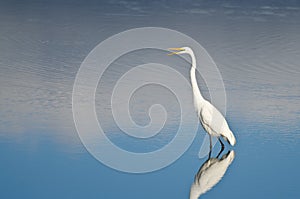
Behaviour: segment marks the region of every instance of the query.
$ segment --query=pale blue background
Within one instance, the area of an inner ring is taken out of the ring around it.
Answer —
[[[197,170],[205,160],[197,157],[205,132],[199,127],[198,135],[191,147],[181,158],[167,168],[149,174],[126,174],[108,168],[97,161],[87,152],[81,143],[75,129],[72,117],[71,100],[72,88],[76,73],[85,56],[100,42],[111,35],[130,28],[149,26],[156,26],[174,29],[189,35],[203,45],[216,62],[224,79],[227,96],[227,116],[229,123],[237,138],[237,144],[234,148],[236,157],[221,182],[203,196],[205,198],[299,198],[300,134],[300,57],[300,4],[295,1],[272,1],[184,1],[127,1],[50,1],[0,1],[0,185],[0,198],[170,198],[188,198],[190,188]],[[133,67],[140,62],[148,62],[152,57],[158,60],[167,59],[154,50],[132,54],[120,60],[107,71],[97,92],[97,113],[108,136],[118,145],[133,151],[150,151],[158,148],[169,142],[178,127],[177,121],[179,114],[171,108],[177,104],[174,96],[157,88],[150,88],[154,98],[149,102],[141,100],[133,111],[142,112],[158,95],[163,102],[168,102],[172,116],[162,133],[167,135],[159,142],[151,140],[143,142],[126,137],[113,123],[109,113],[109,87],[127,68]],[[188,78],[188,67],[174,58],[172,64]],[[207,90],[199,75],[199,84],[205,96],[209,98]],[[137,116],[138,122],[145,125],[149,118]],[[214,149],[214,156],[218,151],[218,144]],[[146,53],[149,58],[140,58]],[[225,152],[231,147],[226,146]]]

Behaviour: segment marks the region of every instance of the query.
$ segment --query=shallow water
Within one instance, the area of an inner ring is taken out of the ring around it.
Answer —
[[[63,3],[54,2],[46,4],[35,2],[17,2],[0,3],[0,83],[1,87],[0,104],[0,155],[1,159],[0,198],[118,198],[188,198],[195,175],[207,158],[199,159],[198,153],[206,132],[200,127],[193,143],[183,156],[171,165],[158,171],[144,174],[129,174],[110,169],[93,158],[82,145],[74,125],[72,113],[72,90],[76,74],[84,58],[97,44],[112,35],[131,28],[150,26],[170,28],[185,33],[203,45],[215,61],[222,75],[226,91],[227,101],[227,119],[237,139],[237,145],[233,147],[227,145],[220,158],[230,150],[234,150],[235,157],[220,182],[205,194],[202,198],[299,198],[299,178],[300,116],[300,69],[299,64],[300,44],[299,5],[292,2],[257,2],[253,5],[241,4],[231,1],[217,4],[209,3],[196,4],[175,2],[131,3],[125,1],[106,3],[89,2],[85,3]],[[96,92],[96,111],[100,122],[109,138],[120,147],[133,152],[147,152],[159,149],[172,140],[176,133],[180,116],[176,96],[165,88],[153,85],[147,86],[138,90],[131,102],[133,118],[138,125],[149,124],[148,109],[152,104],[161,103],[169,114],[164,127],[157,136],[147,140],[135,139],[124,134],[113,121],[110,102],[112,88],[122,74],[137,65],[155,61],[171,65],[188,79],[189,69],[187,63],[177,57],[166,57],[164,52],[153,49],[131,52],[115,61],[109,68],[101,79]],[[210,95],[203,79],[198,75],[200,88],[204,96],[209,99]],[[219,151],[219,144],[214,147],[212,157],[216,157]],[[167,75],[162,71],[149,71],[151,75]],[[188,103],[192,103],[191,96],[185,96]],[[176,82],[176,78],[168,76],[170,80]],[[136,83],[128,81],[127,86]],[[193,111],[189,117],[196,117]]]

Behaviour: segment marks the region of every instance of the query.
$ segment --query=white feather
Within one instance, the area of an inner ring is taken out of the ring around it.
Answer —
[[[213,105],[202,97],[200,90],[197,83],[196,76],[196,59],[194,53],[192,49],[188,47],[184,47],[180,48],[172,48],[169,50],[179,50],[178,52],[174,52],[169,55],[176,54],[187,54],[191,56],[192,62],[192,66],[190,72],[191,82],[193,91],[194,105],[201,124],[206,131],[210,136],[218,137],[222,137],[228,141],[232,146],[235,145],[236,141],[235,137],[228,125],[224,117]]]

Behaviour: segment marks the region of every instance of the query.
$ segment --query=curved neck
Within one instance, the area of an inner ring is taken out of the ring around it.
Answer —
[[[191,82],[193,91],[194,99],[195,103],[199,103],[204,100],[200,92],[200,90],[197,83],[196,76],[196,59],[194,54],[192,53],[190,53],[190,54],[192,61],[192,66],[190,72]]]

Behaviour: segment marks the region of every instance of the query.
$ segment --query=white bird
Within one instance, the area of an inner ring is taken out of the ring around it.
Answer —
[[[190,199],[198,199],[200,196],[208,191],[220,181],[226,172],[229,166],[232,162],[235,156],[235,154],[233,150],[226,153],[228,154],[223,155],[220,159],[216,158],[210,158],[205,162],[203,164],[200,168],[195,177],[194,182],[191,187],[190,192]]]
[[[226,140],[233,146],[235,145],[236,141],[235,137],[228,125],[223,115],[208,101],[203,98],[199,89],[196,78],[196,59],[194,53],[192,49],[188,47],[183,47],[179,48],[169,48],[169,50],[175,51],[167,55],[180,54],[188,54],[191,58],[192,63],[191,66],[190,75],[193,93],[194,103],[195,108],[199,119],[201,124],[206,131],[210,137],[210,152],[212,148],[212,136],[217,137],[220,142],[223,150],[224,146],[220,138],[221,137]]]

